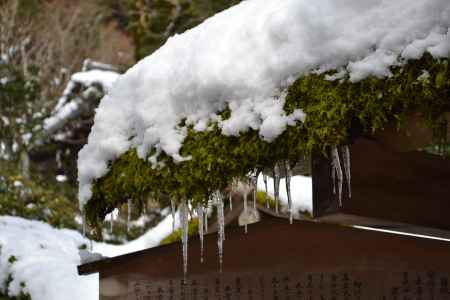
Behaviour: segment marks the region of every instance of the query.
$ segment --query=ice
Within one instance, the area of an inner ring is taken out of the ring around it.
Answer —
[[[185,279],[187,275],[188,261],[188,245],[189,223],[189,212],[188,205],[185,200],[183,200],[180,205],[180,218],[182,247],[183,259],[183,271],[184,277]]]
[[[289,216],[290,224],[294,223],[293,222],[293,210],[292,205],[291,186],[291,179],[293,174],[288,161],[286,161],[285,164],[285,179],[286,189],[288,201]]]
[[[218,232],[218,241],[219,263],[219,269],[221,273],[222,271],[223,259],[223,243],[225,239],[225,222],[224,211],[223,198],[220,192],[216,192],[216,197],[217,203],[216,201],[218,220],[219,229]]]
[[[267,175],[263,174],[263,180],[265,188],[265,193],[267,197],[268,194],[268,190],[267,179]],[[270,207],[269,203],[269,199],[270,198],[266,197],[266,207],[268,208]]]
[[[172,231],[175,231],[175,209],[176,211],[175,203],[173,199],[171,199],[171,207],[172,223]]]
[[[206,234],[208,231],[208,202],[207,204],[204,211],[204,225],[205,229],[204,230]]]
[[[248,194],[246,193],[245,192],[243,196],[244,198],[244,210],[243,212],[246,216],[248,213],[247,200]],[[244,228],[246,235],[248,232],[247,223],[244,224]]]
[[[204,242],[204,212],[202,203],[199,203],[198,202],[196,211],[197,209],[198,226],[198,230],[200,241],[200,260],[202,264],[203,262]]]
[[[252,175],[251,176],[251,183],[253,190],[253,208],[256,209],[257,197],[257,184],[259,172],[255,167],[255,169]]]
[[[331,151],[332,157],[332,163],[331,161],[332,168],[333,190],[335,193],[335,182],[337,178],[338,189],[338,192],[339,206],[342,207],[342,194],[343,178],[343,174],[341,165],[340,160],[338,148],[337,146],[333,146]]]
[[[274,187],[274,192],[275,210],[277,214],[279,211],[279,190],[281,177],[278,163],[276,163],[273,170],[273,175],[274,183],[273,181]]]
[[[230,212],[233,208],[233,192],[235,191],[236,185],[235,181],[233,178],[230,185],[229,200],[229,206]]]
[[[130,198],[127,202],[127,234],[131,233],[130,232],[131,226],[131,222],[132,206],[132,202]]]
[[[110,215],[110,224],[109,233],[111,234],[113,233],[113,229],[114,217],[112,212]]]
[[[86,216],[84,212],[82,212],[82,233],[83,237],[87,238],[86,237],[87,231]]]
[[[347,183],[348,195],[350,199],[351,197],[351,156],[350,149],[348,145],[344,145],[343,147],[342,145],[342,150],[344,158],[343,162],[344,168]]]

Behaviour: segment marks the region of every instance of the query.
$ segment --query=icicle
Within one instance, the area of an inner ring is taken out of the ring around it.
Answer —
[[[276,213],[280,212],[279,211],[279,195],[280,177],[280,172],[278,164],[275,164],[273,172],[274,189],[274,193],[275,209]]]
[[[208,204],[205,208],[204,213],[204,228],[205,226],[204,232],[207,233],[208,231]]]
[[[246,217],[248,213],[247,204],[247,194],[248,196],[247,192],[244,192],[244,214]],[[246,235],[248,231],[247,227],[247,223],[246,222],[244,226],[245,230]]]
[[[293,222],[293,211],[292,206],[291,187],[291,183],[292,171],[291,169],[288,161],[286,161],[285,164],[285,170],[286,174],[285,180],[287,196],[288,200],[289,216],[290,224],[294,223]]]
[[[86,233],[87,231],[86,228],[87,230],[86,221],[86,217],[84,213],[82,213],[82,229],[83,237],[87,238],[86,237]]]
[[[339,206],[342,207],[342,194],[343,178],[343,174],[339,156],[339,153],[337,147],[333,147],[332,150],[332,164],[333,174],[335,174],[337,178],[338,182],[338,188]]]
[[[183,257],[183,268],[184,278],[186,279],[188,263],[188,241],[189,213],[188,206],[185,199],[181,203],[179,210],[180,214],[181,232],[182,247]]]
[[[219,230],[221,229],[223,230],[222,234],[223,238],[224,241],[225,239],[225,226],[224,221],[225,223],[224,210],[224,204],[223,202],[224,198],[221,192],[217,191],[215,194],[215,196],[216,202],[215,202],[217,209]]]
[[[229,206],[230,212],[233,208],[233,202],[232,195],[235,189],[235,182],[233,179],[230,186],[229,199]]]
[[[268,190],[268,184],[267,175],[263,174],[263,179],[265,187],[266,199],[266,207],[268,208],[270,207],[269,203]]]
[[[219,191],[216,194],[216,200],[218,220],[219,229],[218,232],[218,245],[220,273],[222,272],[223,256],[223,242],[225,239],[225,224],[224,213],[223,200],[221,195]]]
[[[197,206],[197,210],[198,226],[198,230],[200,241],[200,262],[203,263],[203,259],[204,241],[204,223],[203,225],[204,218],[203,205],[200,203],[198,203]]]
[[[114,214],[114,209],[110,214],[110,225],[109,232],[112,236],[113,230]]]
[[[342,151],[344,152],[344,160],[343,162],[346,179],[347,183],[348,191],[349,198],[351,198],[351,166],[350,149],[348,145],[346,145],[342,147]]]
[[[257,182],[259,173],[257,169],[255,168],[254,172],[251,177],[251,182],[253,189],[253,208],[256,209],[257,197]]]
[[[175,203],[173,199],[171,199],[171,208],[172,224],[172,232],[176,231],[175,230],[175,212],[176,208],[175,207]]]
[[[333,158],[332,157],[331,166],[331,176],[333,188],[333,194],[336,194],[336,185],[335,172],[336,172],[335,170]]]
[[[130,198],[127,202],[127,214],[128,212],[127,221],[127,234],[129,234],[131,226],[131,219],[132,203]]]

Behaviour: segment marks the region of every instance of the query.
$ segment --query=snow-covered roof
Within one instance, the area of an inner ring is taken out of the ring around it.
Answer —
[[[285,90],[297,77],[312,73],[335,70],[348,74],[351,81],[359,81],[370,75],[381,77],[390,76],[390,66],[404,63],[407,59],[419,58],[427,51],[434,57],[448,57],[450,52],[450,0],[344,0],[340,1],[328,0],[248,0],[212,17],[193,29],[171,38],[156,52],[142,60],[117,80],[110,93],[104,97],[98,109],[88,143],[80,152],[78,164],[80,188],[79,195],[81,206],[90,198],[92,181],[107,174],[108,162],[116,159],[131,148],[136,148],[140,157],[145,157],[151,148],[163,151],[179,162],[189,158],[180,157],[179,151],[186,135],[186,128],[177,126],[184,119],[198,131],[207,130],[208,120],[217,121],[224,135],[237,135],[250,129],[259,130],[261,138],[271,141],[283,132],[286,127],[304,119],[304,114],[299,110],[288,116],[283,109]],[[231,109],[231,118],[222,121],[217,113],[227,107]]]
[[[113,71],[103,70],[88,70],[85,71],[74,73],[71,77],[62,95],[58,100],[57,104],[54,109],[51,116],[44,120],[44,130],[47,135],[51,135],[62,127],[71,119],[79,115],[84,100],[73,92],[81,85],[85,89],[98,85],[103,90],[100,92],[108,92],[111,88],[119,76],[119,73]],[[71,98],[75,98],[71,102]]]

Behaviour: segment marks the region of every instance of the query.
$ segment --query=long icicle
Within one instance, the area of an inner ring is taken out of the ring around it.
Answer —
[[[173,199],[171,199],[171,208],[172,224],[172,232],[176,231],[175,230],[175,209],[176,211],[175,203]]]
[[[343,174],[339,156],[338,148],[333,146],[332,151],[332,162],[333,168],[335,171],[336,176],[338,181],[338,192],[339,202],[339,206],[342,207],[342,194],[343,178]]]
[[[344,154],[344,162],[343,160],[345,174],[347,183],[348,193],[349,198],[351,198],[352,195],[351,190],[351,156],[350,149],[348,145],[344,145],[342,150]]]
[[[274,189],[274,195],[275,207],[275,211],[278,215],[279,211],[279,195],[280,177],[280,172],[279,167],[277,162],[274,167],[273,173]]]
[[[244,193],[244,215],[246,216],[248,215],[247,200],[248,193],[245,190]],[[245,230],[246,235],[248,231],[247,225],[247,221],[244,226]]]
[[[266,207],[268,208],[270,207],[269,203],[268,190],[268,184],[267,175],[263,173],[263,180],[265,187],[265,192],[266,196],[265,194],[266,200]]]
[[[336,172],[334,164],[334,157],[332,157],[331,164],[331,176],[333,188],[333,194],[336,194]]]
[[[229,208],[231,212],[233,209],[233,201],[232,196],[234,189],[234,181],[233,179],[230,186],[229,199]]]
[[[205,208],[204,211],[204,231],[207,235],[208,229],[208,203],[207,203]]]
[[[180,213],[181,233],[182,246],[183,258],[183,270],[184,278],[185,280],[187,275],[188,261],[188,236],[189,218],[189,214],[188,207],[186,201],[187,200],[183,200],[180,205],[180,210],[179,208]]]
[[[286,189],[288,201],[289,216],[290,224],[294,223],[293,222],[293,210],[292,206],[291,187],[291,183],[292,171],[291,169],[288,161],[286,161],[285,164],[285,172],[286,170],[285,179]]]
[[[86,238],[87,236],[87,229],[86,220],[86,216],[84,212],[82,212],[82,229],[83,237]]]
[[[257,210],[256,209],[257,197],[257,182],[259,173],[257,169],[255,168],[251,178],[253,191],[253,209]]]
[[[127,204],[127,234],[131,233],[130,232],[131,222],[132,204],[131,199],[128,199]]]
[[[203,205],[200,203],[198,203],[197,206],[197,210],[198,226],[198,230],[200,241],[200,262],[203,263],[204,243],[204,227],[203,222],[204,218]]]
[[[225,239],[225,224],[224,211],[223,198],[220,192],[216,192],[216,200],[218,219],[219,228],[218,235],[218,241],[219,263],[219,267],[220,273],[222,273],[223,257],[223,243]]]
[[[114,213],[115,210],[113,210],[110,214],[110,225],[109,232],[111,236],[113,232]]]

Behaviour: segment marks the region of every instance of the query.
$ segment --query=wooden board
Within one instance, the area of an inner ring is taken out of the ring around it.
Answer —
[[[228,228],[224,247],[225,251],[223,273],[218,273],[217,237],[214,233],[205,237],[205,263],[199,263],[199,240],[195,238],[189,241],[189,273],[186,281],[183,280],[181,247],[179,243],[147,250],[82,266],[78,270],[84,274],[100,271],[100,300],[188,299],[396,299],[450,299],[449,279],[450,275],[450,244],[442,241],[414,238],[313,222],[297,221],[292,225],[281,219],[266,217],[263,222],[249,226],[249,233],[245,235],[242,228]]]
[[[421,152],[397,152],[375,140],[363,139],[357,139],[355,143],[351,148],[352,198],[348,197],[345,182],[343,196],[343,208],[337,208],[337,195],[333,195],[332,188],[330,162],[326,158],[319,156],[313,158],[313,174],[314,216],[321,216],[336,212],[369,217],[441,229],[450,230],[450,171],[450,159]]]

